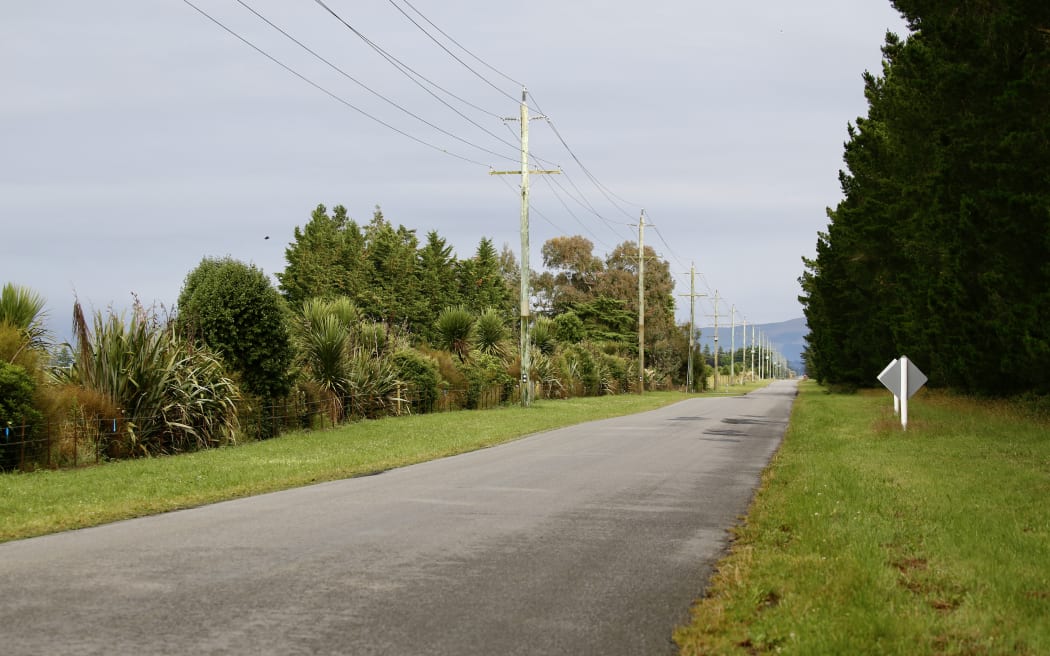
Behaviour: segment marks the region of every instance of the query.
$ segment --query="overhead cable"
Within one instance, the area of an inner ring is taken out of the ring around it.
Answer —
[[[518,101],[515,97],[499,87],[478,72],[450,50],[430,33],[393,0],[388,0],[400,13],[457,62],[499,93],[509,98],[513,101]],[[407,5],[440,33],[476,59],[487,66],[484,61],[475,56],[441,30],[417,9],[405,0],[405,4]],[[517,86],[525,86],[520,84]]]
[[[455,153],[410,134],[365,111],[300,73],[268,53],[206,12],[189,0],[183,0],[183,2],[222,29],[240,41],[296,77],[340,103],[379,124],[422,145],[463,161],[481,166],[489,166],[491,165]]]
[[[502,118],[499,114],[485,109],[455,94],[434,82],[392,55],[355,28],[327,5],[323,0],[313,0],[320,6],[403,74],[447,107],[480,129],[487,130],[440,98],[424,85],[420,80],[450,97],[476,110],[496,119]]]
[[[376,91],[351,75],[341,68],[309,47],[251,7],[243,0],[235,0],[242,6],[258,18],[322,62],[346,78],[380,99],[404,113],[443,134],[481,151],[509,161],[516,161],[516,158],[489,149],[474,143],[436,125]],[[516,148],[516,145],[505,140],[499,140],[506,145]]]

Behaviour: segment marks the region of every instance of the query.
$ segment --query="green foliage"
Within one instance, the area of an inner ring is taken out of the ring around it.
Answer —
[[[418,261],[417,266],[421,299],[423,306],[421,315],[411,326],[412,330],[424,340],[432,342],[436,339],[435,326],[437,318],[444,308],[461,304],[462,300],[460,287],[454,275],[459,265],[449,245],[435,230],[427,233],[427,240],[418,251]]]
[[[206,258],[187,277],[178,300],[180,324],[187,333],[198,338],[221,355],[226,363],[238,373],[246,391],[263,398],[270,399],[286,395],[291,389],[290,365],[293,357],[288,312],[280,295],[260,269],[228,257],[220,259]]]
[[[593,349],[584,344],[573,344],[565,347],[560,353],[562,362],[562,378],[566,381],[566,385],[575,396],[598,396],[602,390],[602,372],[600,366],[600,361]]]
[[[735,530],[732,552],[719,565],[704,598],[694,606],[694,621],[674,635],[682,654],[748,653],[933,655],[956,654],[1041,654],[1050,651],[1046,574],[1050,569],[1050,507],[1045,502],[1050,445],[1048,427],[1003,402],[981,402],[944,393],[921,391],[913,401],[908,431],[902,432],[886,392],[864,392],[844,397],[804,382],[800,388],[784,442],[766,473],[745,520]]]
[[[287,265],[283,273],[277,273],[281,291],[291,306],[297,308],[310,298],[331,298],[339,296],[354,298],[365,285],[364,271],[361,264],[364,252],[364,236],[357,224],[349,219],[345,207],[337,205],[330,216],[324,205],[318,205],[312,214],[309,222],[301,229],[297,226],[294,231],[294,241],[286,248],[285,255]]]
[[[599,353],[597,357],[600,380],[600,394],[614,394],[628,392],[630,388],[630,382],[633,363],[620,356],[607,353]]]
[[[50,340],[50,336],[45,326],[45,301],[42,296],[27,288],[6,283],[0,291],[0,325],[8,325],[19,331],[23,338],[25,348],[42,349],[46,348]],[[13,354],[1,354],[10,362],[14,356]]]
[[[499,255],[490,239],[482,238],[472,259],[462,262],[460,268],[461,293],[464,307],[475,313],[479,313],[491,307],[510,317],[514,298],[504,278]]]
[[[375,418],[388,413],[398,390],[399,372],[395,363],[390,357],[360,348],[356,348],[348,354],[346,385],[351,413],[356,417]]]
[[[295,324],[296,363],[305,379],[315,385],[331,419],[335,422],[345,417],[344,399],[348,392],[346,382],[348,374],[347,358],[351,344],[350,333],[356,314],[350,310],[352,306],[345,302],[310,299],[303,304],[302,316]]]
[[[0,361],[0,471],[14,468],[18,466],[21,453],[19,447],[6,445],[11,442],[22,442],[33,438],[42,416],[35,406],[36,383],[31,375],[21,366]]]
[[[593,341],[612,342],[624,347],[633,347],[637,342],[638,337],[637,326],[637,311],[631,312],[624,301],[603,295],[585,303],[578,303],[573,307],[573,311],[583,324],[585,339]],[[557,324],[561,329],[564,324]]]
[[[466,409],[478,409],[483,396],[491,390],[498,390],[498,401],[502,401],[507,399],[516,381],[507,371],[506,365],[500,357],[486,353],[478,352],[473,354],[471,358],[463,363],[460,368],[467,381]]]
[[[557,346],[554,321],[544,316],[536,317],[529,333],[532,344],[540,353],[549,356],[553,354]]]
[[[576,312],[569,310],[565,312],[557,315],[553,318],[551,328],[555,339],[559,342],[567,344],[577,343],[586,339],[586,330],[583,321]]]
[[[109,455],[116,457],[172,453],[215,446],[233,441],[237,427],[237,403],[240,397],[237,387],[226,375],[221,361],[208,349],[188,342],[171,326],[162,325],[155,315],[137,305],[129,322],[123,316],[95,314],[93,332],[88,325],[78,302],[74,307],[78,355],[75,365],[70,370],[57,373],[60,382],[84,388],[109,400],[120,410],[121,416],[108,418],[119,426],[110,434]]]
[[[508,332],[504,324],[504,320],[499,311],[493,308],[488,308],[478,317],[475,326],[475,343],[478,350],[504,359],[511,350],[507,342]]]
[[[806,261],[801,281],[809,334],[806,358],[811,374],[830,383],[869,386],[889,359],[906,353],[930,375],[930,383],[986,394],[1050,390],[1050,211],[1050,123],[1046,119],[1050,96],[1050,5],[1021,1],[960,6],[901,0],[894,3],[915,31],[905,40],[887,35],[883,76],[864,75],[869,114],[850,126],[844,157],[848,168],[840,177],[844,198],[829,214],[829,230],[819,235],[816,258]]]
[[[454,354],[462,360],[469,354],[475,330],[475,318],[465,307],[461,306],[447,307],[439,316],[436,323],[436,342],[439,347]]]
[[[417,251],[418,241],[415,232],[400,225],[395,229],[385,218],[377,206],[372,221],[364,229],[364,247],[365,265],[363,269],[365,286],[352,297],[367,315],[388,325],[417,325],[423,304],[420,294],[420,282],[417,270]]]
[[[398,379],[405,383],[408,388],[408,395],[415,403],[414,407],[420,412],[433,412],[439,393],[439,372],[438,365],[434,360],[415,350],[406,349],[397,352],[392,357],[392,362],[397,372]]]

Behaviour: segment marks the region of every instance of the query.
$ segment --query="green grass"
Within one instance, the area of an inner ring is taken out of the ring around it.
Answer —
[[[421,415],[359,422],[328,431],[287,434],[276,439],[170,457],[117,462],[81,469],[0,475],[0,542],[109,522],[309,484],[367,474],[495,445],[532,433],[591,420],[645,411],[690,398],[682,393],[658,392],[641,395],[626,395],[553,401],[537,401],[531,409],[512,407],[490,410]]]
[[[744,525],[739,528],[730,554],[720,563],[706,598],[696,604],[693,623],[675,633],[683,654],[1050,654],[1050,424],[1031,419],[1010,404],[978,401],[923,391],[910,404],[908,432],[902,432],[892,413],[892,398],[886,392],[831,396],[813,383],[803,383],[783,446],[770,465]]]

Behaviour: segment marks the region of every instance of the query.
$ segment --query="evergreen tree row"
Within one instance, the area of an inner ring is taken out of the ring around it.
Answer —
[[[835,384],[870,386],[889,360],[905,353],[929,374],[931,384],[990,395],[1050,390],[1050,5],[1043,0],[949,3],[920,0],[894,0],[912,32],[906,39],[887,34],[882,75],[863,75],[869,113],[850,127],[844,155],[847,170],[839,174],[844,199],[828,213],[830,225],[818,238],[816,254],[800,279],[808,326],[807,370],[818,379]]]
[[[295,227],[293,242],[286,249],[287,267],[277,275],[281,290],[292,308],[298,308],[311,298],[350,298],[364,314],[392,326],[400,326],[423,339],[433,340],[436,317],[447,307],[461,305],[476,313],[492,307],[511,318],[515,307],[502,262],[514,269],[513,255],[497,253],[491,240],[482,238],[472,259],[458,260],[445,240],[432,230],[421,246],[414,230],[391,226],[377,206],[370,223],[362,226],[349,218],[344,206],[336,206],[330,215],[324,205],[319,205],[303,228]]]

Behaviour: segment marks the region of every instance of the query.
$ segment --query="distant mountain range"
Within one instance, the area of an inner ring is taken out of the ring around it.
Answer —
[[[762,333],[773,342],[775,348],[784,355],[788,362],[788,366],[797,373],[804,373],[802,354],[805,347],[804,336],[809,332],[804,317],[781,322],[766,324],[759,324],[755,326],[757,333]],[[724,351],[728,352],[731,347],[731,327],[727,325],[719,325],[718,342]],[[715,330],[713,326],[701,328],[699,343],[701,350],[705,344],[714,349]],[[751,344],[752,325],[747,325],[746,345],[742,325],[736,326],[736,349]]]

